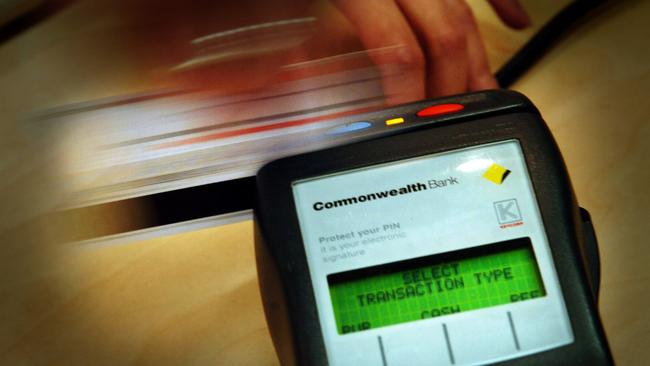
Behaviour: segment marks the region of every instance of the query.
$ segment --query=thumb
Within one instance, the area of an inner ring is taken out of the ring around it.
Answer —
[[[489,0],[490,4],[501,20],[510,27],[516,29],[521,29],[525,28],[531,24],[530,18],[518,0]]]

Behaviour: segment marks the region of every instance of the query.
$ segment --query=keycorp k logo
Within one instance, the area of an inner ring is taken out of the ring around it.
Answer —
[[[523,224],[522,218],[517,201],[516,199],[510,199],[506,200],[494,202],[495,213],[496,213],[498,223],[499,223],[501,228],[505,228],[514,226],[518,226]]]

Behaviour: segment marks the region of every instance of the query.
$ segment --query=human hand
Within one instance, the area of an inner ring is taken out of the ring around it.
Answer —
[[[377,65],[400,65],[400,74],[395,74],[386,68],[382,69],[383,88],[390,105],[431,97],[460,93],[465,91],[498,88],[497,83],[490,71],[485,50],[473,13],[464,0],[331,0],[354,25],[363,44],[369,50],[383,50],[379,52],[371,52],[370,56]],[[514,29],[520,29],[530,25],[530,19],[517,0],[488,0],[491,6],[505,24]]]

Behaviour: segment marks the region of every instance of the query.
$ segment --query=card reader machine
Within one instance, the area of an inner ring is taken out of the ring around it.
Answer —
[[[327,365],[452,365],[501,363],[511,365],[593,365],[613,363],[596,307],[598,280],[597,248],[588,215],[577,206],[563,160],[548,128],[531,102],[519,93],[505,91],[489,91],[409,104],[350,118],[332,130],[332,136],[359,137],[354,143],[274,161],[263,167],[257,175],[258,203],[255,212],[258,269],[267,322],[282,364]]]

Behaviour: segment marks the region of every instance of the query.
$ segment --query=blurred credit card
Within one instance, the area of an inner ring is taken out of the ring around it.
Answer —
[[[346,116],[381,108],[384,104],[380,73],[376,68],[360,68],[286,81],[272,85],[256,92],[224,96],[205,91],[167,91],[90,102],[48,111],[33,120],[40,133],[45,131],[52,141],[60,175],[68,191],[63,207],[86,206],[250,176],[264,163],[277,158],[346,142],[352,138],[343,134],[327,134],[328,130],[346,121]]]

